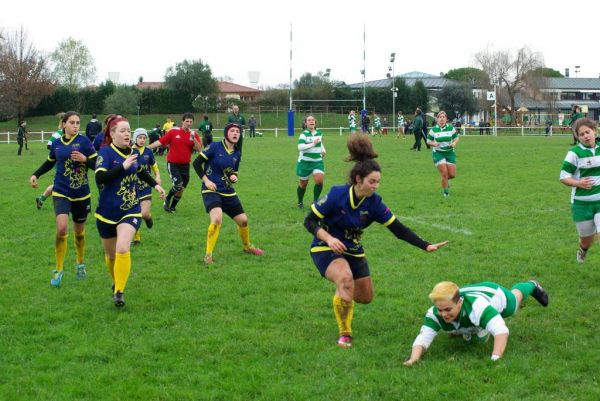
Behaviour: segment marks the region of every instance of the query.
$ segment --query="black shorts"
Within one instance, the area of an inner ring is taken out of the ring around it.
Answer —
[[[173,187],[180,185],[184,188],[186,188],[189,182],[189,178],[190,166],[189,164],[179,164],[167,162],[167,169],[173,185]]]
[[[244,213],[243,207],[237,195],[231,196],[225,196],[212,192],[202,194],[204,203],[207,213],[214,208],[221,208],[225,214],[226,214],[232,219],[236,216]]]
[[[96,223],[99,234],[101,238],[106,239],[113,238],[117,237],[117,226],[124,223],[129,224],[138,230],[141,224],[142,218],[138,217],[127,217],[119,222],[118,224],[112,224],[104,222],[96,218]]]
[[[311,252],[311,256],[315,265],[323,277],[326,277],[326,270],[333,261],[338,258],[344,258],[349,264],[354,280],[370,276],[370,271],[366,257],[357,257],[346,254],[339,255],[329,250],[324,251]]]
[[[82,200],[72,201],[67,198],[59,196],[53,196],[53,202],[55,215],[57,216],[61,214],[71,214],[73,222],[78,223],[83,223],[87,220],[87,216],[91,210],[91,199],[89,198]]]

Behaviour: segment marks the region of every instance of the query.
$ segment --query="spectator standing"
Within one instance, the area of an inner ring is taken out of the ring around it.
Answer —
[[[256,135],[256,129],[257,121],[253,114],[251,115],[248,121],[248,125],[250,130],[250,137],[254,138]]]
[[[22,149],[24,144],[27,151],[28,149],[28,142],[26,125],[26,121],[22,121],[19,125],[17,136],[17,141],[19,146],[18,153],[16,154],[21,155],[22,153]]]
[[[421,145],[423,125],[423,121],[422,110],[418,107],[415,112],[415,116],[414,120],[412,124],[412,130],[414,137],[415,141],[411,149],[411,150],[420,151],[421,149]]]
[[[97,120],[97,116],[94,112],[92,115],[92,119],[87,123],[86,127],[85,134],[91,142],[94,142],[94,140],[98,133],[102,132],[102,124]]]

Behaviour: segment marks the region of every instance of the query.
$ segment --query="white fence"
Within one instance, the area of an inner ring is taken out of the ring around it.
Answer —
[[[497,127],[497,136],[572,136],[571,128],[567,126],[549,127],[549,131],[546,133],[546,126],[524,126],[520,127]],[[488,127],[484,128],[463,126],[457,129],[461,136],[475,136],[494,135],[494,127]],[[51,137],[54,131],[43,131],[39,132],[28,132],[28,143],[43,142],[47,142]],[[283,136],[287,136],[288,133],[287,128],[271,128],[265,129],[261,128],[256,130],[257,136],[271,136],[276,137]],[[0,132],[0,143],[8,144],[17,142],[17,131],[13,132]],[[349,127],[337,127],[323,128],[319,127],[320,131],[335,132],[341,136],[350,133]],[[382,131],[386,128],[388,135],[396,135],[397,131],[392,127],[382,127]],[[222,129],[216,129],[212,132],[215,137],[219,137],[222,132]],[[249,136],[249,130],[245,129],[244,134],[245,138]],[[295,129],[296,136],[301,131],[300,127]],[[374,128],[370,127],[370,133],[374,135]],[[406,133],[406,135],[412,135],[412,133]],[[359,128],[356,132],[360,132]]]

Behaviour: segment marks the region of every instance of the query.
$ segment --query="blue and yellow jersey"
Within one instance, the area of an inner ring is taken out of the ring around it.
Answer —
[[[111,224],[117,224],[126,217],[141,217],[141,210],[137,188],[138,188],[138,177],[137,172],[141,171],[138,163],[136,161],[129,169],[122,171],[118,177],[110,182],[104,184],[100,190],[100,195],[95,217],[103,222]],[[122,164],[129,155],[124,153],[112,143],[110,146],[103,147],[99,153],[95,172],[108,171]],[[139,154],[138,149],[132,149],[130,153]]]
[[[138,158],[138,163],[142,170],[147,172],[151,176],[155,177],[156,175],[154,173],[158,168],[153,152],[149,149],[145,147],[140,148],[136,148],[140,155]],[[139,198],[146,197],[152,193],[152,188],[144,181],[138,177],[138,194]]]
[[[84,200],[90,198],[90,191],[86,163],[74,161],[71,157],[72,151],[79,151],[87,157],[92,158],[96,156],[96,151],[88,138],[83,135],[75,135],[68,140],[64,135],[51,143],[48,158],[49,161],[56,162],[56,171],[52,196],[64,197],[72,201]]]
[[[217,186],[216,193],[225,196],[232,196],[236,194],[233,184],[229,178],[232,174],[236,176],[240,162],[240,151],[236,149],[229,151],[226,146],[224,140],[220,142],[214,142],[202,150],[200,154],[205,160],[204,168],[206,176]],[[202,187],[202,193],[214,192],[206,188],[203,182]]]
[[[381,196],[375,194],[357,201],[351,185],[333,186],[328,194],[324,196],[311,206],[312,210],[321,219],[321,227],[326,230],[329,234],[343,242],[347,249],[345,253],[363,258],[364,252],[361,241],[363,231],[374,221],[387,226],[395,220],[395,216],[383,202]],[[311,247],[311,252],[331,250],[324,241],[314,237]]]

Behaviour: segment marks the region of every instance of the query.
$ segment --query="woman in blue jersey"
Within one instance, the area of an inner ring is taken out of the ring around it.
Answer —
[[[138,150],[130,147],[131,132],[128,120],[122,117],[110,120],[105,131],[104,145],[100,150],[96,166],[96,182],[100,189],[100,196],[95,215],[97,226],[103,245],[105,253],[105,263],[111,275],[113,286],[113,299],[115,306],[120,307],[125,305],[123,293],[128,279],[131,267],[130,245],[136,231],[139,227],[142,216],[138,192],[138,178],[157,190],[164,199],[165,191],[140,165],[140,154]]]
[[[459,288],[454,282],[446,281],[437,284],[429,295],[430,300],[434,305],[428,311],[418,336],[414,342],[410,358],[404,362],[404,366],[410,366],[418,362],[429,347],[440,330],[456,335],[462,335],[464,339],[470,342],[486,341],[489,336],[493,336],[494,342],[491,360],[496,361],[502,357],[507,346],[509,331],[503,319],[515,314],[522,302],[526,300],[530,295],[546,308],[550,302],[548,294],[537,281],[531,280],[514,284],[511,290],[492,282],[483,282],[469,285]]]
[[[228,123],[224,129],[224,139],[220,142],[214,142],[202,150],[199,156],[193,162],[194,169],[202,181],[202,191],[203,201],[210,218],[210,223],[208,229],[206,251],[204,259],[205,264],[209,265],[214,263],[212,254],[218,238],[224,213],[234,220],[238,227],[238,232],[242,241],[244,252],[258,256],[263,254],[263,250],[253,246],[250,241],[248,218],[238,197],[233,186],[238,181],[238,171],[241,155],[237,145],[241,135],[241,126],[235,123]]]
[[[349,160],[356,162],[349,175],[349,184],[332,187],[328,194],[312,205],[304,223],[306,228],[314,237],[310,250],[312,258],[321,275],[336,284],[336,291],[333,300],[333,308],[339,331],[338,345],[347,348],[352,346],[352,332],[351,325],[354,307],[354,301],[366,304],[372,301],[374,293],[368,263],[361,242],[363,231],[374,221],[386,226],[396,237],[428,252],[433,252],[446,245],[448,241],[432,244],[425,241],[401,223],[383,202],[381,197],[376,192],[381,179],[381,167],[373,159],[377,157],[369,137],[365,135],[353,134],[348,138]]]
[[[51,286],[60,286],[64,272],[63,268],[67,247],[68,217],[71,214],[75,236],[76,254],[77,254],[76,273],[78,278],[85,278],[87,273],[84,261],[85,229],[85,223],[91,208],[90,191],[87,174],[87,170],[94,167],[96,160],[96,152],[88,138],[82,135],[78,135],[80,124],[80,117],[78,113],[71,111],[64,114],[61,120],[63,132],[63,136],[52,142],[47,160],[36,170],[30,178],[30,184],[36,189],[38,185],[38,178],[52,169],[56,164],[56,170],[52,192],[56,222],[56,239],[55,243],[56,269],[51,280]]]
[[[146,147],[145,147],[148,135],[147,131],[143,128],[137,128],[133,135],[133,142],[134,146],[138,151],[140,155],[138,159],[140,165],[147,173],[152,175],[158,185],[161,185],[160,173],[154,155],[153,151]],[[147,228],[151,229],[153,226],[153,221],[151,216],[152,188],[147,183],[140,179],[138,182],[138,196],[140,200],[142,218],[146,224]],[[141,236],[138,228],[134,237],[134,244],[139,244],[141,241]]]

